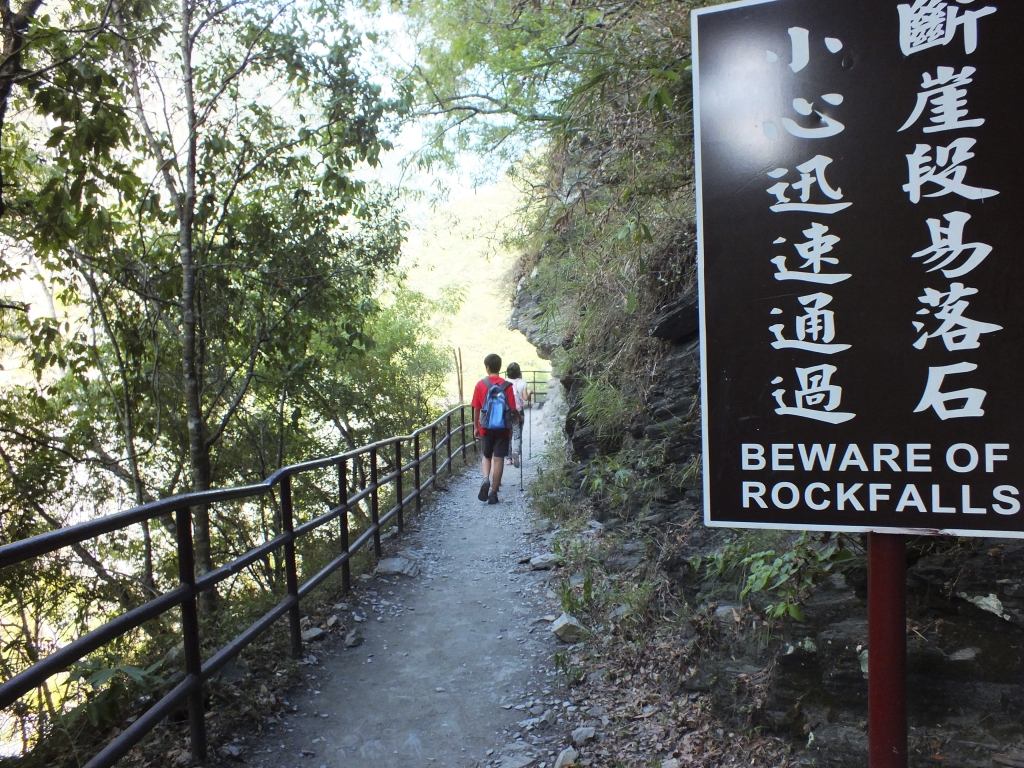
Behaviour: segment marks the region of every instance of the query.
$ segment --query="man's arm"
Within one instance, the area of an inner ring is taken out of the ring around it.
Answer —
[[[473,418],[474,432],[474,437],[478,437],[482,435],[480,424],[480,410],[484,402],[484,393],[481,391],[483,382],[479,381],[475,385],[471,402],[471,406]]]

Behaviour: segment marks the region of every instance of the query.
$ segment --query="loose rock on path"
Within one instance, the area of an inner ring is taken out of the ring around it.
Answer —
[[[471,452],[469,469],[447,481],[449,490],[433,494],[420,517],[408,523],[406,534],[388,541],[385,554],[392,557],[377,574],[362,577],[337,611],[339,619],[326,636],[307,644],[304,662],[307,690],[292,695],[287,716],[244,749],[243,760],[257,768],[370,768],[434,766],[553,767],[565,746],[559,725],[571,704],[552,665],[558,642],[549,625],[558,605],[549,583],[558,571],[531,569],[529,557],[550,551],[551,533],[539,533],[519,484],[519,469],[507,466],[498,506],[479,502],[479,458]],[[535,475],[550,419],[543,409],[532,414],[533,459],[524,461],[524,487]]]

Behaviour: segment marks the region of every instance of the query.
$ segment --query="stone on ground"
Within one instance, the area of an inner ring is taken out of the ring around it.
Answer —
[[[375,570],[376,575],[402,575],[412,577],[418,576],[421,571],[419,564],[411,560],[404,557],[393,557],[380,560]]]
[[[568,643],[574,643],[583,641],[590,635],[589,631],[574,617],[566,613],[564,613],[553,622],[551,628],[552,632],[562,641]]]
[[[530,565],[533,570],[549,570],[554,568],[562,563],[562,559],[559,555],[552,553],[544,553],[530,558]]]
[[[527,756],[521,756],[511,755],[503,757],[502,761],[498,764],[497,768],[527,768],[535,763],[535,758]]]
[[[584,727],[579,727],[572,731],[572,741],[575,746],[582,746],[595,738],[596,730],[594,727],[586,726]]]
[[[356,647],[362,644],[364,640],[361,632],[357,629],[352,629],[346,636],[344,643],[345,647],[351,648]]]
[[[576,760],[578,756],[578,752],[570,746],[560,753],[554,765],[554,768],[565,768],[576,765]]]

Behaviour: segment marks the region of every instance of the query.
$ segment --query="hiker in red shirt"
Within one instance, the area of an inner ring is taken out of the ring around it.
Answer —
[[[509,456],[511,428],[511,420],[515,418],[516,408],[513,386],[498,375],[503,363],[499,355],[491,353],[483,360],[488,376],[476,384],[471,404],[473,414],[475,433],[482,440],[482,474],[484,479],[478,495],[479,500],[492,504],[497,504],[505,457]]]

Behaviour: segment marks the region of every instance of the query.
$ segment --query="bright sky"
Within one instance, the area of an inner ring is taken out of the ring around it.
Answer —
[[[510,275],[518,256],[500,246],[502,230],[512,225],[520,197],[504,173],[505,167],[487,168],[495,160],[466,154],[454,170],[436,170],[426,173],[407,162],[426,141],[420,126],[407,124],[393,140],[397,149],[383,156],[379,169],[370,169],[361,176],[403,189],[402,200],[410,226],[403,259],[411,287],[437,298],[446,287],[457,284],[465,289],[466,299],[458,316],[441,324],[451,349],[461,349],[466,391],[484,374],[482,358],[493,351],[500,355],[505,363],[517,361],[524,370],[550,370],[520,332],[507,329],[514,287]],[[374,54],[408,64],[414,55],[414,45],[399,14],[386,13],[372,26],[389,37],[378,46]],[[363,64],[372,71],[382,71],[383,66],[368,55]],[[352,22],[360,29],[367,28],[365,17],[352,15]],[[453,401],[458,397],[456,379],[453,375],[450,388]],[[478,179],[488,174],[493,180],[482,183]],[[387,79],[381,75],[379,82],[387,89]]]

